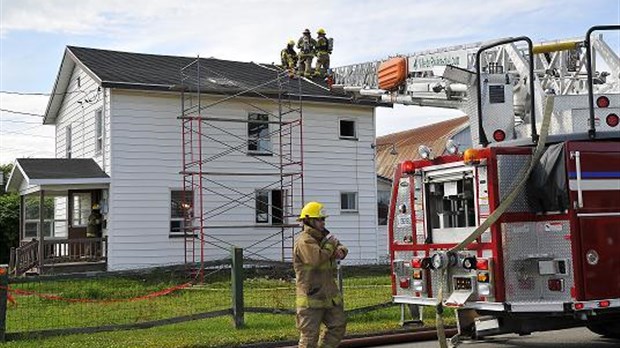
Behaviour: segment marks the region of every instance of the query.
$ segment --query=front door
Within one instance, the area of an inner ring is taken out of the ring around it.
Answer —
[[[577,280],[577,284],[582,283],[583,300],[620,298],[620,219],[620,144],[616,142],[568,142],[568,174],[571,204],[575,208],[578,232],[577,244],[575,248],[576,266],[581,266],[581,277]]]
[[[79,191],[69,191],[68,194],[69,199],[68,201],[69,205],[68,210],[68,239],[86,238],[86,232],[88,223],[88,219],[91,213],[93,203],[96,202],[96,192],[89,190]]]

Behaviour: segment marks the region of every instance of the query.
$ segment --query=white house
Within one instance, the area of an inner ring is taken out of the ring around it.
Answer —
[[[22,245],[13,256],[15,265],[30,266],[39,261],[24,256],[27,248],[39,243],[38,257],[48,263],[86,260],[106,265],[108,270],[135,268],[184,263],[187,255],[186,239],[180,229],[184,222],[179,210],[183,190],[183,158],[182,99],[180,91],[181,69],[195,58],[121,52],[68,46],[65,51],[43,123],[56,126],[56,159],[18,159],[13,173],[7,182],[7,190],[20,192],[23,198],[20,231]],[[329,215],[328,227],[350,250],[348,263],[375,263],[385,256],[385,247],[377,228],[377,187],[373,144],[375,140],[375,104],[356,101],[334,94],[320,81],[302,80],[299,96],[303,105],[303,171],[304,199],[324,202]],[[258,176],[229,175],[210,191],[206,178],[201,203],[198,192],[184,192],[194,200],[194,214],[202,202],[204,211],[228,204],[235,195],[252,198],[207,222],[206,229],[205,260],[227,257],[230,245],[245,247],[264,258],[279,260],[284,253],[278,241],[281,221],[274,221],[274,213],[263,215],[265,201],[275,206],[280,198],[264,188],[268,179]],[[268,131],[272,124],[262,127],[278,109],[272,89],[265,87],[215,105],[208,110],[210,117],[241,121],[217,123],[219,138],[205,130],[202,159],[235,143],[236,150],[209,164],[210,170],[231,173],[268,171],[274,158],[254,150],[279,146],[280,140]],[[238,86],[253,88],[274,77],[278,68],[270,65],[200,58],[199,63],[205,67],[201,104],[206,105],[238,92]],[[86,231],[93,204],[99,205],[101,235],[87,238]],[[294,198],[294,211],[299,211],[301,200],[299,189]],[[261,240],[272,240],[270,244],[252,245]],[[292,217],[278,217],[292,223]]]

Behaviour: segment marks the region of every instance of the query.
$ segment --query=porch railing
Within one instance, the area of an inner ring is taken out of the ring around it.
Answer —
[[[108,241],[107,237],[95,238],[63,239],[45,239],[43,242],[43,266],[47,265],[73,263],[107,262]],[[10,262],[9,267],[11,274],[20,275],[33,268],[39,266],[39,241],[34,239],[16,248],[11,248]]]
[[[16,247],[11,248],[10,260],[9,267],[9,273],[16,275],[20,275],[32,268],[38,265],[38,257],[39,243],[37,239],[32,239],[32,240],[23,244],[19,247],[15,248]]]
[[[95,262],[107,260],[107,236],[100,238],[89,238],[67,239],[48,239],[44,240],[44,264],[72,263],[81,262]]]

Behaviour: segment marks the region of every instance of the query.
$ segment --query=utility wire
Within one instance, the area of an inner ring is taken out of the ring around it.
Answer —
[[[42,96],[61,95],[65,95],[75,93],[88,93],[98,91],[98,89],[99,88],[87,91],[78,90],[74,91],[70,91],[59,93],[37,92],[28,92],[12,91],[0,90],[0,94],[16,95],[27,96]]]
[[[21,115],[27,116],[40,117],[44,117],[44,115],[40,114],[31,113],[19,111],[12,110],[1,108],[0,107],[0,111],[5,112]]]

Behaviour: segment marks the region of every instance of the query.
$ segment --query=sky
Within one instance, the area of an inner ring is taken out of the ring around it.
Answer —
[[[497,0],[489,1],[423,0],[379,1],[362,0],[332,1],[237,0],[217,1],[180,0],[0,0],[0,164],[11,162],[15,157],[54,157],[54,126],[42,126],[42,117],[32,116],[44,113],[58,70],[65,46],[70,45],[146,53],[197,56],[267,63],[279,61],[279,52],[289,39],[299,37],[304,28],[325,28],[329,37],[334,37],[334,51],[331,57],[332,67],[382,59],[398,54],[405,54],[428,49],[506,37],[526,35],[537,41],[583,36],[591,25],[620,23],[620,0]],[[381,108],[377,110],[377,134],[381,135],[425,125],[461,115],[460,111],[409,106],[400,106],[393,109]]]

